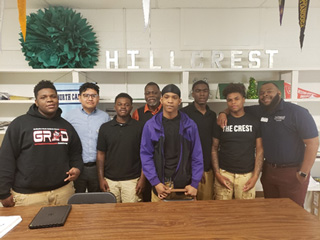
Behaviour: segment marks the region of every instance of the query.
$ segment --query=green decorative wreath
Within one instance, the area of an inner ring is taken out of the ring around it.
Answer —
[[[86,19],[81,17],[80,13],[77,13],[70,8],[58,7],[49,7],[49,9],[40,10],[27,16],[27,28],[26,41],[24,42],[21,31],[20,34],[21,38],[20,39],[22,50],[29,64],[33,68],[93,68],[98,60],[98,53],[99,49],[95,34],[92,27],[88,24]]]

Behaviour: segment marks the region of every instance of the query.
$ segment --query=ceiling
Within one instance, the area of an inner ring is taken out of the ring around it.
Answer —
[[[155,9],[178,8],[278,8],[278,0],[151,0],[151,8]],[[32,9],[46,8],[50,6],[59,6],[70,7],[76,9],[120,9],[124,8],[129,9],[137,9],[142,8],[142,0],[26,0],[27,8]],[[17,8],[17,0],[5,0],[5,8],[10,9]],[[285,8],[297,8],[299,0],[291,0],[285,2]],[[310,0],[310,7],[320,7],[320,0]]]

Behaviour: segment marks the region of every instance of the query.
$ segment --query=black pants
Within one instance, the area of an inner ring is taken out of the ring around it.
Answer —
[[[143,202],[151,202],[151,195],[152,187],[149,181],[146,178],[145,190],[144,190],[142,198],[143,198]]]
[[[84,166],[82,173],[80,175],[76,181],[74,182],[75,192],[78,193],[86,192],[87,189],[89,193],[90,192],[100,192],[99,179],[98,181],[97,169],[96,165],[92,166]]]

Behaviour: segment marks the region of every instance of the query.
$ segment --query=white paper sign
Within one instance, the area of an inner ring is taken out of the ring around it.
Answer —
[[[21,216],[0,216],[0,238],[1,238],[12,229],[19,223],[23,220],[22,219]]]

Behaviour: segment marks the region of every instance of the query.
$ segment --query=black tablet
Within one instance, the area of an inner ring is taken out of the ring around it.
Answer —
[[[29,225],[29,229],[45,228],[63,226],[68,216],[72,206],[70,205],[61,205],[63,206],[42,207],[37,214],[33,219]]]

